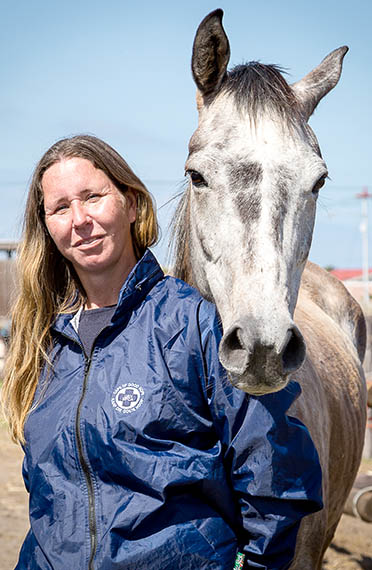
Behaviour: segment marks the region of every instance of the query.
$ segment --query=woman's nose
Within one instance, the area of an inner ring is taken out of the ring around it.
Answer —
[[[72,221],[72,225],[74,228],[78,228],[92,221],[91,218],[87,212],[84,204],[80,201],[75,201],[71,203]]]

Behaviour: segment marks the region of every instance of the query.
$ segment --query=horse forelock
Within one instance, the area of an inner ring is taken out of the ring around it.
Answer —
[[[224,94],[231,95],[234,99],[238,111],[248,114],[251,119],[255,122],[260,113],[267,111],[271,112],[276,111],[287,124],[292,125],[304,122],[303,121],[300,104],[294,92],[283,76],[283,69],[276,65],[266,65],[255,61],[236,66],[228,72],[220,87],[219,92],[213,95]]]

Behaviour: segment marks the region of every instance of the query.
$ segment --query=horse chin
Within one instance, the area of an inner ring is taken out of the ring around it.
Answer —
[[[278,376],[268,381],[268,379],[257,377],[248,372],[238,375],[228,373],[228,378],[232,386],[243,391],[252,396],[260,396],[271,393],[277,392],[286,387],[289,381],[289,377]]]

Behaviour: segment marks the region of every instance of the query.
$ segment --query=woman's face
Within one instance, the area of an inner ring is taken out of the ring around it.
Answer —
[[[72,158],[59,161],[46,170],[42,178],[42,186],[44,198],[45,220],[47,228],[60,253],[71,262],[83,283],[86,276],[97,274],[111,276],[113,270],[129,271],[136,263],[130,228],[136,217],[136,201],[134,193],[130,190],[123,196],[103,171],[96,169],[90,161],[82,158]]]

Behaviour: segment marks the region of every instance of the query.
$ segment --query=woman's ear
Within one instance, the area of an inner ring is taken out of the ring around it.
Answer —
[[[135,222],[137,214],[137,194],[134,189],[129,188],[128,189],[125,193],[125,204],[128,217],[130,223],[131,223]]]

